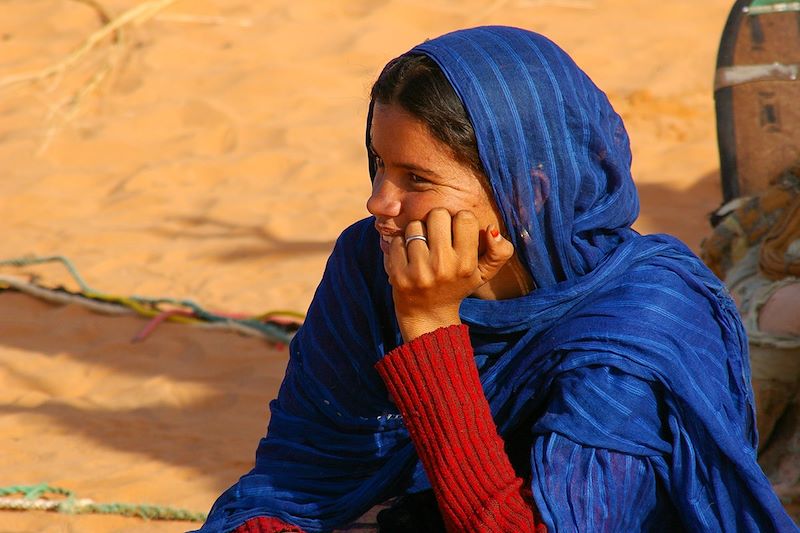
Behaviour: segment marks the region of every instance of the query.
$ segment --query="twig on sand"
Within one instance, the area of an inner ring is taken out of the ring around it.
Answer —
[[[19,83],[31,81],[39,81],[64,72],[75,64],[108,36],[128,25],[141,23],[153,17],[161,11],[178,0],[152,0],[135,6],[109,22],[88,36],[84,41],[82,45],[58,62],[54,64],[39,70],[15,74],[0,79],[0,88]],[[93,1],[78,0],[93,6],[100,5]]]
[[[96,0],[72,0],[86,5],[87,5],[96,11],[103,25],[108,24],[111,20],[111,16],[101,4]]]
[[[59,85],[66,74],[83,60],[104,41],[108,41],[110,45],[101,65],[94,70],[82,84],[67,97],[51,107],[45,118],[46,129],[37,153],[41,154],[46,150],[58,132],[77,116],[86,98],[98,89],[120,64],[127,48],[128,42],[125,32],[126,28],[133,25],[142,24],[178,0],[148,0],[129,9],[118,16],[112,17],[99,0],[72,0],[91,7],[97,14],[101,22],[102,26],[87,37],[77,48],[57,62],[41,69],[13,74],[0,79],[0,89],[24,83],[50,82],[49,92]]]
[[[115,67],[121,54],[115,52],[113,55],[114,59],[108,61],[84,84],[70,97],[66,101],[58,105],[52,106],[47,115],[45,122],[48,126],[44,134],[42,142],[37,150],[38,155],[44,153],[58,132],[78,115],[83,101],[90,94],[109,76]]]

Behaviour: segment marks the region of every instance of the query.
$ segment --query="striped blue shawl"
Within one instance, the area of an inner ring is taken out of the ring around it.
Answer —
[[[794,529],[756,462],[754,416],[746,340],[736,311],[724,287],[684,245],[667,235],[640,236],[630,228],[638,214],[638,198],[630,173],[631,154],[625,128],[605,96],[562,50],[541,35],[508,27],[484,27],[450,33],[419,45],[414,51],[430,56],[442,69],[464,104],[476,132],[481,159],[494,191],[494,197],[519,255],[538,287],[528,296],[502,301],[464,300],[461,317],[468,325],[484,390],[501,434],[558,435],[580,445],[647,459],[685,528],[691,531],[784,531]],[[372,218],[350,226],[338,240],[303,326],[291,343],[289,364],[277,399],[271,403],[269,431],[258,447],[255,467],[217,500],[202,531],[226,531],[256,515],[276,516],[309,532],[328,531],[349,522],[375,504],[391,496],[429,487],[403,422],[372,365],[401,341]],[[609,394],[602,384],[581,376],[605,375],[590,368],[636,378],[647,390],[623,387]],[[656,420],[639,413],[657,412]]]

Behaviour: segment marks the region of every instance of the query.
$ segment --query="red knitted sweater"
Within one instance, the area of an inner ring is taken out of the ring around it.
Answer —
[[[517,477],[504,450],[504,442],[498,434],[480,383],[466,326],[458,325],[436,330],[400,346],[386,355],[376,366],[402,416],[432,486],[447,529],[451,532],[527,533],[547,533],[532,502],[521,478]],[[239,527],[234,533],[258,533],[303,532],[300,528],[269,517],[255,517]]]

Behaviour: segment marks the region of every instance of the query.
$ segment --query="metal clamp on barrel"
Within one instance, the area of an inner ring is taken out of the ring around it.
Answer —
[[[742,84],[760,81],[796,81],[800,75],[800,65],[796,64],[784,64],[777,62],[770,64],[744,65],[717,68],[714,87],[715,91],[725,88]]]
[[[743,8],[744,12],[752,16],[772,13],[776,13],[796,11],[800,11],[800,2],[759,2],[757,1],[749,6]]]

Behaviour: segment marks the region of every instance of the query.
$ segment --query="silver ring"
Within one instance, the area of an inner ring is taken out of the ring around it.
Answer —
[[[416,240],[420,240],[426,243],[427,243],[427,238],[423,235],[412,235],[405,238],[405,244],[406,246],[412,241]]]

